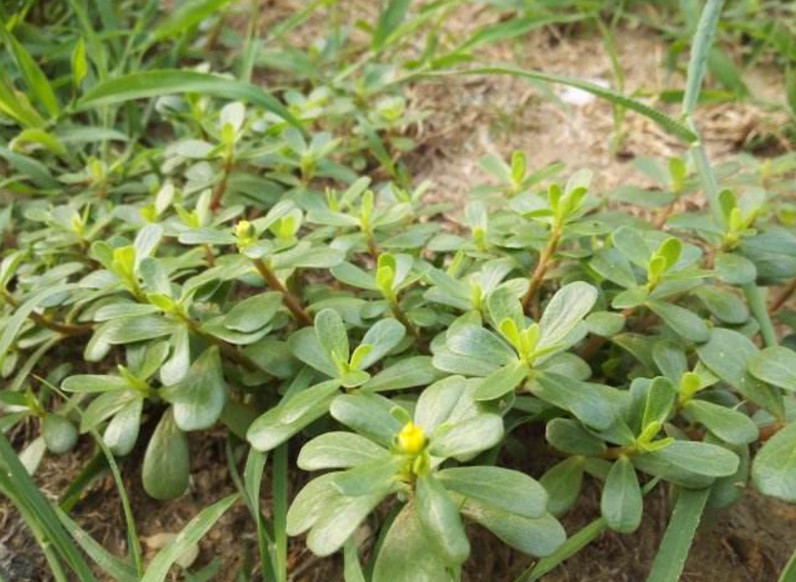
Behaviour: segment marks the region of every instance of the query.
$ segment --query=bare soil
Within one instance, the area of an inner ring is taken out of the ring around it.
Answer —
[[[411,108],[429,113],[421,124],[406,129],[421,145],[404,160],[417,180],[432,179],[438,199],[460,202],[474,184],[484,179],[476,162],[487,153],[507,156],[514,148],[523,150],[535,168],[562,159],[571,171],[585,167],[594,170],[598,193],[624,183],[645,184],[629,162],[636,156],[665,157],[682,153],[682,147],[655,125],[630,113],[625,124],[627,135],[617,156],[611,148],[613,126],[611,106],[596,99],[581,105],[556,104],[527,82],[507,77],[471,77],[419,83],[408,88]],[[750,490],[740,503],[704,520],[685,570],[684,582],[773,582],[796,543],[796,507],[766,499]],[[142,541],[162,532],[176,532],[203,507],[233,491],[225,453],[225,436],[218,434],[192,436],[192,490],[181,498],[164,504],[148,498],[140,487],[140,458],[130,458],[122,467]],[[631,535],[606,534],[544,578],[544,582],[643,582],[662,537],[672,507],[665,488],[659,488],[647,498],[645,517],[640,529]],[[563,30],[548,27],[520,40],[488,47],[484,59],[612,83],[610,62],[598,35],[570,36]],[[698,117],[714,160],[727,158],[761,137],[783,143],[778,133],[779,117],[747,102],[708,107]],[[678,76],[669,77],[661,65],[666,45],[643,30],[625,30],[616,36],[628,92],[648,95],[681,82]],[[0,498],[0,569],[11,582],[51,580],[40,550],[8,501]],[[122,556],[126,550],[125,527],[116,490],[110,477],[93,483],[72,513],[79,522],[109,549]],[[232,581],[245,552],[257,553],[252,521],[240,505],[229,512],[202,542],[198,565],[220,556],[225,561],[216,581]],[[472,526],[473,554],[465,570],[466,582],[510,582],[531,560],[506,548],[485,531]],[[72,455],[46,458],[37,476],[38,483],[54,501],[92,455],[88,442]],[[334,582],[343,579],[338,559],[317,560],[296,540],[290,548],[291,582]],[[599,489],[593,484],[586,487],[578,510],[563,520],[570,534],[599,515]],[[775,100],[782,90],[779,71],[762,69],[748,76],[755,94]],[[468,7],[448,24],[451,34],[462,34],[484,18],[481,10]],[[302,4],[295,0],[270,2],[262,17],[264,29]],[[324,20],[315,17],[294,34],[298,43],[311,43]],[[293,480],[294,494],[308,477],[298,473]],[[32,437],[23,430],[15,433],[17,446]],[[537,477],[544,469],[532,462],[529,472]],[[354,2],[364,10],[374,11],[367,3]],[[560,97],[565,90],[553,87]]]
[[[796,507],[761,497],[751,489],[742,501],[728,509],[706,514],[684,571],[683,582],[774,582],[796,543]],[[140,487],[139,458],[132,458],[122,466],[126,485],[147,559],[157,551],[146,543],[161,533],[176,533],[201,509],[234,491],[227,469],[224,435],[203,435],[192,440],[192,484],[189,494],[166,503],[150,499]],[[645,517],[639,530],[631,535],[605,534],[554,571],[542,578],[542,582],[642,582],[646,577],[665,530],[672,507],[666,487],[659,487],[645,499]],[[225,515],[199,545],[201,550],[196,567],[221,557],[224,564],[214,581],[233,582],[247,552],[256,556],[256,539],[252,521],[245,507],[238,505]],[[5,573],[9,582],[43,582],[51,580],[42,553],[12,507],[0,499],[0,573]],[[117,493],[111,478],[105,478],[91,486],[72,513],[82,526],[107,548],[122,557],[126,552],[125,526]],[[469,526],[473,553],[465,569],[465,582],[512,582],[533,560],[510,549],[479,526]],[[342,582],[342,565],[338,558],[316,559],[297,538],[291,542],[289,561],[292,582]],[[92,450],[86,443],[73,455],[45,459],[37,478],[39,485],[54,501],[89,458]],[[599,488],[595,482],[586,482],[577,510],[562,519],[570,535],[599,516]],[[522,463],[508,461],[508,465],[539,476],[547,463],[534,460]],[[306,482],[308,475],[296,473],[291,480],[292,495]],[[266,511],[270,506],[267,478],[261,502]]]

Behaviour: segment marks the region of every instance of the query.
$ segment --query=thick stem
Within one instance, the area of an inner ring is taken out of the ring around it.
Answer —
[[[389,300],[390,308],[397,320],[403,324],[415,339],[420,339],[421,335],[417,327],[408,317],[399,304],[397,298]]]
[[[36,324],[66,336],[77,336],[89,334],[93,331],[93,326],[89,324],[73,324],[55,321],[48,317],[34,311],[27,316]],[[13,308],[19,307],[19,302],[7,291],[3,289],[2,294],[3,299]]]
[[[590,361],[608,340],[608,337],[593,335],[580,352],[580,357],[586,361]],[[635,307],[625,308],[620,314],[626,319],[635,313],[636,309]]]
[[[380,252],[372,231],[368,229],[365,234],[368,250],[374,260],[378,261],[379,256]]]
[[[269,287],[281,293],[284,304],[302,326],[312,325],[313,321],[297,297],[291,293],[270,268],[262,259],[254,259],[253,264],[263,279]]]
[[[250,371],[261,371],[260,367],[252,360],[233,346],[214,336],[202,330],[199,323],[186,315],[179,315],[180,319],[186,324],[189,330],[209,343],[217,346],[223,356],[232,361],[243,366]]]
[[[530,279],[528,288],[522,300],[523,309],[527,313],[537,292],[541,286],[551,259],[557,248],[561,237],[559,229],[554,229],[551,233],[548,243],[540,255],[539,260],[534,270]]]
[[[769,313],[773,313],[780,309],[784,304],[796,291],[796,278],[794,278],[787,286],[782,289],[769,305],[768,310]]]
[[[209,267],[215,267],[215,256],[212,247],[208,244],[204,244],[203,246],[205,254],[206,259]]]
[[[766,305],[765,299],[761,290],[754,282],[743,286],[743,290],[753,316],[757,321],[760,327],[760,332],[765,346],[769,347],[778,345],[777,336]]]
[[[673,213],[676,207],[677,199],[676,199],[665,207],[660,210],[657,214],[653,221],[653,226],[657,229],[662,229],[666,223],[666,222]]]
[[[759,442],[765,442],[771,438],[781,430],[787,426],[786,422],[782,420],[779,420],[769,425],[765,426],[760,429]]]
[[[612,460],[618,459],[623,456],[631,456],[639,452],[632,447],[619,446],[615,447],[611,447],[607,448],[604,452],[600,454],[600,458]]]
[[[32,312],[29,316],[33,321],[39,325],[46,327],[56,332],[69,336],[77,336],[89,334],[93,331],[93,326],[86,324],[71,324],[54,321],[51,319],[38,313]]]
[[[222,178],[213,190],[209,207],[212,212],[216,212],[220,208],[223,197],[227,189],[230,174],[234,165],[233,157],[230,154],[224,161]]]

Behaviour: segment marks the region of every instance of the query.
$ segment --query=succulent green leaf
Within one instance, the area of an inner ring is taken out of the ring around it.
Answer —
[[[757,455],[752,466],[752,479],[757,489],[762,493],[792,503],[796,502],[796,424],[791,424],[778,432],[766,442]]]
[[[355,433],[335,431],[322,434],[308,442],[302,447],[297,463],[300,468],[306,471],[314,471],[326,469],[342,469],[381,459],[388,454],[387,450],[370,440]]]
[[[338,376],[339,372],[337,366],[330,356],[327,350],[320,342],[317,334],[314,329],[304,328],[297,331],[289,337],[288,342],[289,347],[293,355],[298,359],[329,377],[334,378]],[[346,362],[348,358],[346,351]],[[346,347],[348,342],[346,337]]]
[[[480,383],[475,392],[475,399],[483,401],[494,400],[514,391],[526,378],[529,372],[527,365],[522,362],[516,362],[500,368],[491,374],[485,377]]]
[[[504,436],[503,418],[495,414],[484,413],[453,424],[444,423],[437,428],[432,435],[429,451],[432,455],[444,458],[452,457],[459,459],[465,458],[488,449],[498,444]]]
[[[613,388],[604,385],[584,382],[556,374],[547,372],[539,375],[527,384],[529,390],[537,397],[555,406],[569,411],[586,425],[601,430],[609,428],[620,415],[623,401],[622,393]]]
[[[767,383],[792,392],[796,390],[796,353],[788,348],[780,346],[774,346],[765,349],[753,355],[749,360],[749,372],[758,379]]]
[[[546,426],[546,438],[552,446],[560,451],[571,455],[598,456],[606,450],[605,443],[586,429],[581,423],[574,419],[556,418],[548,422]]]
[[[331,402],[330,413],[335,419],[364,436],[383,446],[390,446],[403,425],[390,413],[394,405],[388,399],[376,394],[366,393],[339,395]]]
[[[601,500],[601,512],[608,525],[612,530],[622,533],[631,533],[639,527],[642,517],[643,507],[642,492],[632,463],[625,457],[620,457],[612,466],[604,485]]]
[[[574,282],[564,286],[555,294],[546,307],[539,323],[541,330],[541,337],[535,349],[539,350],[554,346],[564,341],[581,321],[585,318],[596,302],[598,295],[597,289],[593,285],[583,282]]]
[[[755,422],[742,412],[704,400],[692,399],[686,403],[684,410],[692,416],[696,421],[701,423],[716,436],[728,443],[736,445],[742,445],[754,442],[759,436],[759,431]]]
[[[220,416],[227,399],[227,388],[224,380],[219,349],[214,346],[204,351],[191,365],[185,378],[180,383],[161,389],[161,396],[173,405],[173,413],[176,424],[182,431],[190,431],[206,429],[214,425]]]
[[[276,292],[266,292],[246,299],[236,304],[224,317],[224,325],[233,330],[245,333],[250,333],[260,329],[270,322],[282,304],[281,294]]]
[[[312,527],[307,537],[307,547],[316,555],[322,557],[328,556],[338,551],[353,533],[360,524],[374,509],[387,493],[386,489],[354,497],[341,496],[336,498],[326,507]]]
[[[780,418],[784,415],[784,406],[782,397],[776,390],[762,382],[749,373],[747,369],[754,356],[758,353],[758,349],[753,342],[739,332],[726,329],[718,328],[713,330],[709,341],[696,349],[700,359],[708,369],[751,401],[768,410]]]
[[[405,327],[395,319],[389,318],[378,321],[365,333],[360,344],[372,346],[370,350],[362,359],[360,363],[360,369],[367,369],[390,353],[403,339],[406,333]]]
[[[126,405],[116,413],[108,424],[103,434],[103,440],[110,450],[117,456],[124,456],[130,453],[134,447],[139,435],[144,399],[137,398]]]
[[[740,286],[754,283],[757,277],[757,269],[754,263],[744,256],[734,253],[722,253],[715,256],[714,265],[718,278],[726,284]]]
[[[562,461],[546,471],[539,481],[548,494],[547,510],[554,515],[560,515],[571,509],[577,500],[582,485],[584,470],[584,458],[580,456],[573,456]]]
[[[663,301],[649,300],[646,305],[657,315],[676,333],[684,339],[698,343],[706,342],[710,337],[710,331],[703,319],[691,311],[682,307]]]
[[[442,556],[433,550],[433,546],[420,519],[418,510],[414,503],[407,503],[400,512],[390,526],[376,559],[373,574],[372,582],[454,582],[454,578],[450,573]]]
[[[414,356],[412,357],[404,358],[385,368],[362,385],[361,390],[366,391],[377,392],[403,389],[418,386],[430,385],[442,376],[432,365],[432,358],[425,356]]]
[[[532,556],[541,557],[549,555],[564,543],[566,539],[566,533],[563,527],[551,514],[544,514],[541,518],[532,519],[516,514],[503,511],[488,504],[482,503],[473,499],[468,499],[462,508],[462,513],[469,518],[490,530],[506,544],[522,552]]]
[[[334,309],[327,308],[319,312],[315,318],[315,333],[319,343],[323,349],[329,356],[332,361],[341,361],[348,362],[349,354],[349,343],[346,329],[341,317]]]
[[[428,537],[437,547],[437,551],[449,566],[456,566],[464,562],[470,553],[470,545],[459,514],[458,508],[445,489],[442,483],[433,476],[425,475],[419,478],[416,483],[416,506],[421,523],[426,531]]]
[[[48,450],[55,454],[62,454],[71,450],[77,442],[78,438],[78,431],[73,423],[63,416],[55,413],[49,413],[44,416],[41,427],[41,431]]]
[[[501,339],[493,333],[477,325],[467,324],[450,331],[447,336],[446,345],[453,353],[488,362],[494,365],[505,365],[516,359],[514,351]]]
[[[675,466],[708,477],[723,477],[731,475],[738,469],[739,459],[735,453],[723,447],[705,442],[675,440],[669,445],[650,454]]]
[[[446,488],[467,498],[491,505],[498,509],[531,519],[539,518],[545,515],[548,496],[546,491],[536,480],[521,472],[498,467],[479,466],[457,467],[441,470],[435,476]]]
[[[172,409],[168,408],[163,415],[149,441],[144,457],[142,469],[142,480],[145,491],[152,497],[159,500],[166,500],[178,497],[188,489],[190,466],[188,441],[185,433],[179,429],[174,418]]]
[[[301,391],[259,416],[249,427],[246,436],[249,443],[256,449],[262,451],[272,450],[328,412],[332,401],[339,392],[339,383],[333,380],[321,383]]]

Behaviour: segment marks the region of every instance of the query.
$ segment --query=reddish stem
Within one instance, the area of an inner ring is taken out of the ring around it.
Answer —
[[[284,304],[302,326],[312,325],[313,322],[311,317],[303,307],[300,302],[287,288],[278,278],[264,261],[259,258],[253,261],[255,267],[269,287],[281,293]]]
[[[523,309],[527,314],[536,294],[541,286],[551,259],[557,248],[560,240],[560,232],[557,230],[553,230],[547,245],[540,255],[539,260],[532,274],[528,288],[522,300]]]

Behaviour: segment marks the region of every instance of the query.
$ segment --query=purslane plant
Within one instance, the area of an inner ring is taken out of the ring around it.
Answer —
[[[487,252],[479,251],[479,231],[470,231],[476,246],[452,254],[449,265],[417,253],[412,239],[403,247],[386,244],[391,231],[363,230],[361,222],[329,220],[304,234],[302,198],[277,202],[260,219],[240,219],[242,208],[233,208],[214,219],[185,224],[185,210],[142,224],[134,240],[92,241],[88,257],[100,269],[51,292],[59,299],[30,322],[34,325],[72,306],[74,325],[91,326],[84,357],[98,363],[123,345],[128,363],[112,374],[76,374],[61,382],[64,393],[91,398],[79,422],[82,433],[99,429],[112,453],[123,456],[134,449],[141,421],[157,410],[160,417],[143,459],[144,488],[161,500],[181,494],[189,485],[188,433],[223,422],[261,451],[273,450],[309,427],[328,425],[328,418],[352,428],[359,436],[332,430],[307,443],[298,464],[308,470],[339,470],[310,483],[288,513],[288,532],[309,532],[309,547],[323,556],[342,548],[366,516],[389,499],[398,513],[392,526],[410,534],[389,530],[374,567],[374,579],[455,579],[469,551],[461,519],[477,521],[522,551],[541,556],[554,551],[564,538],[553,517],[574,506],[586,474],[604,482],[601,510],[609,528],[630,533],[641,523],[644,474],[683,487],[713,487],[721,505],[736,500],[748,470],[746,447],[757,439],[766,417],[756,423],[740,410],[745,400],[771,413],[774,425],[782,426],[783,396],[777,389],[791,386],[760,361],[787,361],[787,347],[758,352],[748,336],[756,331],[744,301],[731,291],[729,261],[755,263],[740,248],[740,239],[761,236],[741,224],[727,194],[728,229],[723,236],[705,239],[717,249],[711,256],[692,243],[623,222],[611,229],[597,207],[586,211],[583,228],[573,219],[547,259],[571,281],[543,299],[538,323],[525,314],[523,303],[529,284],[523,251],[514,232],[544,216],[554,217],[559,191],[554,187],[494,216],[496,234]],[[497,448],[520,410],[546,420],[546,441],[566,459],[551,466],[538,482],[513,470],[470,464],[479,452]],[[503,482],[537,492],[534,507],[503,507],[489,488]],[[777,434],[753,474],[762,489],[783,496],[782,487],[772,489],[771,466],[784,437]],[[25,263],[15,255],[5,261],[5,281],[24,281]],[[403,547],[435,547],[422,560],[401,569]],[[326,281],[302,289],[294,284],[307,273],[329,269]],[[750,358],[728,369],[725,357],[740,350]],[[57,417],[68,433],[69,410],[81,402],[71,400]],[[392,229],[413,221],[409,202]],[[23,399],[6,395],[3,401],[19,415]],[[235,288],[256,290],[241,300],[230,301]],[[647,322],[657,333],[631,331],[637,322]],[[186,245],[184,255],[164,251],[174,244]],[[378,197],[369,191],[367,208],[379,208]],[[336,241],[351,228],[353,245]],[[428,419],[436,409],[446,406],[446,417]],[[626,386],[615,382],[624,373],[634,379]],[[394,193],[385,191],[381,204],[388,204]],[[281,396],[261,392],[270,384]],[[43,326],[49,338],[60,332]],[[528,213],[529,203],[543,210]]]
[[[311,481],[297,496],[288,514],[288,532],[294,535],[308,531],[308,547],[319,556],[339,550],[360,523],[386,496],[394,496],[400,508],[384,539],[384,543],[374,566],[374,581],[453,580],[471,551],[462,520],[462,515],[491,530],[506,543],[533,555],[546,555],[553,551],[566,537],[562,527],[547,511],[547,495],[540,484],[523,473],[491,466],[442,467],[448,458],[466,462],[500,442],[504,434],[500,407],[481,404],[473,398],[477,382],[452,375],[427,387],[414,404],[414,418],[404,407],[374,393],[337,396],[331,406],[331,416],[356,432],[331,432],[317,437],[303,446],[297,462],[303,470],[337,470]],[[407,559],[413,549],[424,549],[412,559]]]
[[[614,193],[613,200],[656,209],[652,217],[620,211],[590,190],[590,172],[578,171],[560,186],[561,163],[532,172],[523,153],[481,161],[490,183],[475,185],[460,209],[430,202],[428,183],[413,188],[398,160],[409,142],[393,132],[411,120],[380,56],[401,40],[405,3],[389,3],[361,63],[329,80],[307,59],[301,73],[318,86],[285,93],[286,105],[253,86],[200,70],[163,70],[106,80],[101,56],[76,47],[71,64],[73,96],[56,90],[11,32],[3,31],[20,74],[0,84],[0,155],[10,167],[2,185],[14,193],[14,203],[1,213],[5,245],[0,266],[0,371],[9,384],[0,393],[2,437],[33,418],[41,434],[21,456],[32,472],[46,449],[58,455],[93,437],[104,455],[132,460],[142,451],[142,486],[154,499],[172,499],[191,489],[190,435],[223,426],[229,434],[230,471],[255,520],[263,569],[286,581],[287,535],[306,535],[309,549],[323,557],[342,549],[351,579],[378,582],[457,582],[471,550],[466,523],[478,523],[518,551],[541,558],[561,548],[567,537],[557,518],[576,506],[587,478],[599,488],[603,526],[627,534],[641,525],[644,492],[663,483],[685,500],[702,491],[713,508],[735,503],[750,483],[764,494],[796,503],[796,433],[791,422],[796,384],[793,335],[782,337],[771,318],[793,330],[794,314],[782,309],[796,285],[796,241],[791,208],[771,185],[772,170],[719,176],[737,189],[711,192],[712,212],[679,211],[678,202],[699,187],[687,161],[637,162],[667,190],[650,202],[640,188]],[[130,135],[111,127],[124,100],[161,96],[145,115],[170,125],[169,137],[141,136],[149,123],[130,118]],[[78,541],[101,567],[115,566],[128,579],[141,579],[140,556],[121,561],[81,535]],[[289,452],[297,450],[299,468],[323,472],[297,493],[288,511]],[[272,466],[273,512],[260,511],[259,493],[267,452]],[[691,139],[697,134],[634,100],[629,104]],[[536,481],[517,456],[535,456],[546,465]],[[215,505],[189,527],[189,540],[212,523]],[[176,544],[154,564],[163,577],[178,551]],[[782,295],[767,305],[759,286],[783,285]],[[444,1],[420,12],[413,27],[434,19]],[[237,475],[238,454],[250,446],[243,478]],[[15,88],[21,81],[32,87],[32,103]],[[365,575],[359,568],[359,553],[372,556]],[[414,67],[435,63],[428,53]],[[0,455],[0,469],[17,466]],[[341,49],[331,42],[325,60]],[[87,118],[97,126],[74,127]]]

